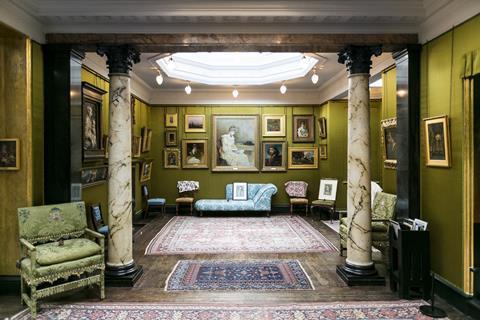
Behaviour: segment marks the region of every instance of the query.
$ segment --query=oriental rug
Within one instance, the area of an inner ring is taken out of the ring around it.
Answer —
[[[144,254],[148,255],[183,254],[252,252],[261,253],[322,252],[331,252],[337,250],[333,244],[307,222],[298,216],[250,217],[187,217],[173,217],[152,240],[147,247]]]
[[[116,319],[149,320],[157,319],[180,320],[264,320],[331,319],[362,319],[366,320],[377,319],[416,320],[426,320],[431,318],[422,315],[417,308],[425,302],[419,301],[401,301],[387,302],[361,302],[290,304],[254,306],[240,306],[209,304],[150,304],[128,303],[99,303],[56,305],[42,305],[37,319],[78,320],[82,319],[99,320]],[[29,310],[26,309],[10,319],[21,320],[30,319]]]
[[[298,260],[250,260],[246,261],[238,260],[219,261],[215,260],[180,260],[166,281],[165,291],[215,290],[314,290],[313,284]]]

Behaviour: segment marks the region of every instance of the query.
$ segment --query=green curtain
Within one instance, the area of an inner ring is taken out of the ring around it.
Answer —
[[[461,74],[462,78],[465,78],[472,77],[480,73],[480,48],[475,50],[468,53],[463,56],[464,67]]]

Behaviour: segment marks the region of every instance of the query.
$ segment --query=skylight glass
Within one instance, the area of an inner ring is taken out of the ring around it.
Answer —
[[[302,53],[238,52],[199,52],[195,53],[177,53],[162,58],[155,61],[164,73],[169,77],[187,81],[211,85],[261,85],[284,81],[293,79],[303,77],[315,66],[318,60],[312,57],[306,56]]]

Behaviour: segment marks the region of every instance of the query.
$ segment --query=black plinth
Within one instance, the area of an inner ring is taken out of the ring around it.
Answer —
[[[423,314],[432,318],[444,318],[447,316],[446,312],[439,308],[429,305],[423,305],[419,307],[419,309],[421,312]]]
[[[136,265],[132,262],[131,264],[125,266],[117,267],[107,266],[105,272],[105,285],[108,287],[133,287],[136,282],[140,277],[143,273],[143,267]]]
[[[379,275],[374,265],[368,266],[366,267],[353,265],[346,262],[345,265],[337,265],[337,273],[348,286],[371,285],[385,285],[385,278]]]

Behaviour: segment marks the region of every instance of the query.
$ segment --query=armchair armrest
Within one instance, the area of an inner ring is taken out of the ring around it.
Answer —
[[[32,270],[36,270],[36,247],[27,240],[23,238],[20,238],[20,244],[22,255],[22,256],[16,263],[16,267],[21,270],[21,261],[27,258],[31,260],[31,266]]]
[[[36,251],[36,250],[35,246],[25,239],[24,238],[20,238],[20,243],[23,247],[27,248],[30,252]]]
[[[104,239],[105,238],[103,234],[99,233],[88,228],[85,228],[85,233],[90,236],[100,239]]]

